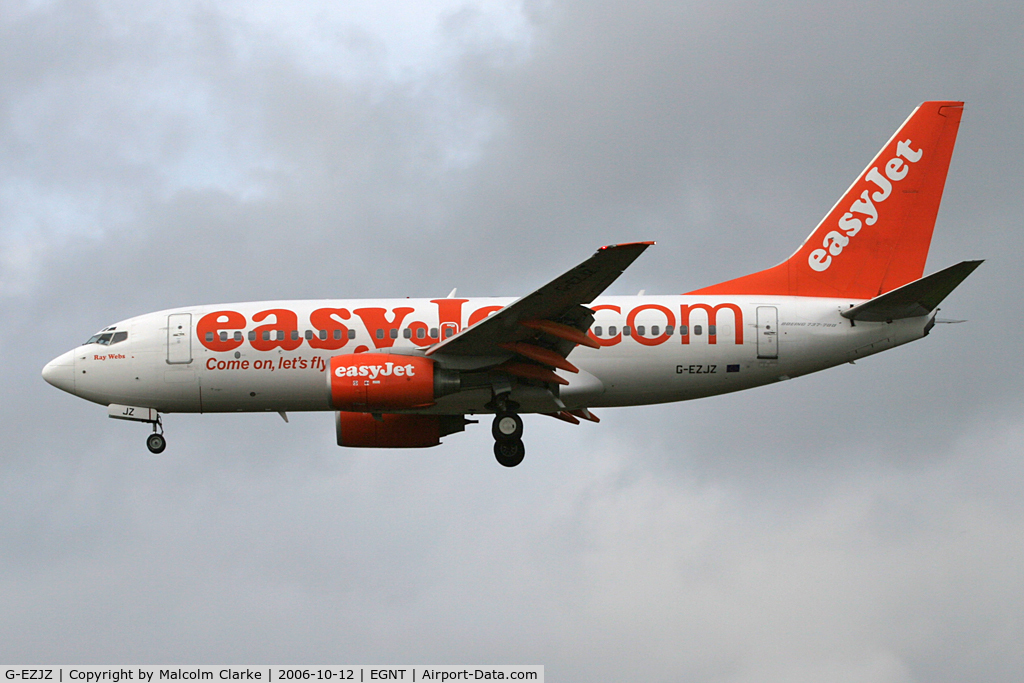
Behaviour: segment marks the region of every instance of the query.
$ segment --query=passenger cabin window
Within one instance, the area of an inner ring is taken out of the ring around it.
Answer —
[[[617,332],[617,327],[615,326],[609,326],[608,331],[609,336],[613,336],[612,337],[616,336]]]
[[[389,331],[389,337],[392,339],[397,339],[398,335],[398,330],[394,328]]]
[[[412,332],[410,328],[405,328],[403,331],[403,338],[407,339],[411,339],[412,337]]]
[[[688,336],[689,334],[688,326],[686,325],[681,325],[679,328],[681,337],[682,336]]]
[[[384,330],[382,329],[377,329],[376,332],[376,338],[379,339],[384,339]]]
[[[660,330],[659,326],[655,325],[654,324],[651,328],[651,332],[652,336],[659,336],[660,334]]]
[[[708,334],[711,335],[716,335],[716,325],[709,325],[708,328]]]
[[[339,341],[342,337],[342,331],[339,329],[335,329],[334,332],[334,339]]]
[[[248,336],[249,341],[255,341],[256,339],[256,333],[253,329],[253,331],[249,331]]]
[[[430,328],[430,338],[435,339],[439,338],[438,337],[438,328]]]
[[[645,335],[645,326],[641,325],[637,327],[637,331],[638,335],[643,336]]]
[[[594,335],[600,337],[602,334],[602,326],[596,326],[594,329]]]
[[[701,325],[694,325],[694,335],[699,336],[701,336],[703,330]]]
[[[625,336],[631,336],[631,331],[632,333],[631,327],[627,325],[628,326],[623,326],[622,330],[622,334]]]
[[[666,326],[665,333],[667,335],[671,336],[673,333],[673,326],[669,325],[670,326]]]
[[[418,328],[416,332],[416,335],[418,339],[424,339],[426,335],[426,329],[424,328]]]
[[[356,333],[354,329],[349,329],[348,332],[348,339],[353,341],[356,337]]]

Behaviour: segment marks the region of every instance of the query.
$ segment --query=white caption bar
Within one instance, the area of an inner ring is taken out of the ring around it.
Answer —
[[[382,681],[401,681],[405,683],[471,681],[526,681],[544,683],[544,665],[342,665],[320,666],[271,665],[249,666],[93,666],[9,666],[0,667],[3,674],[2,683],[8,682],[44,681],[56,683],[122,683],[126,681],[146,683],[158,683],[174,681],[257,681],[261,683],[289,682],[330,683]]]

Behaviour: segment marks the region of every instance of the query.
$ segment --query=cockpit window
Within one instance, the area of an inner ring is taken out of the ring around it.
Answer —
[[[91,336],[85,344],[87,345],[95,343],[102,345],[109,345],[118,343],[126,340],[128,335],[127,331],[112,332],[110,331],[104,331]]]

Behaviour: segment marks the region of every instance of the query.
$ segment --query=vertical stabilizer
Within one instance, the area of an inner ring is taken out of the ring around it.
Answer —
[[[869,299],[902,286],[922,277],[934,226],[963,108],[963,102],[932,101],[921,104],[887,143],[797,251],[785,262],[766,270],[691,292],[695,294],[752,294],[839,297]]]

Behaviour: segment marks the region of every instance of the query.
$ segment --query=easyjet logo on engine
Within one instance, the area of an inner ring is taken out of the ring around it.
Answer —
[[[813,271],[822,272],[828,269],[832,263],[834,257],[838,257],[854,236],[859,233],[863,225],[872,226],[877,223],[879,216],[879,205],[891,196],[894,183],[903,180],[907,175],[911,164],[918,162],[922,157],[924,149],[912,150],[912,141],[908,139],[897,142],[896,151],[897,155],[885,163],[883,175],[877,167],[873,167],[864,175],[864,180],[874,184],[878,189],[872,193],[871,188],[865,189],[838,221],[838,230],[831,230],[824,237],[821,248],[811,251],[808,257],[808,265]]]
[[[402,376],[411,377],[415,376],[415,368],[414,364],[397,365],[391,362],[388,362],[383,365],[367,365],[344,367],[337,367],[334,374],[338,377],[367,377],[372,380],[378,377]]]
[[[407,357],[399,363],[388,360],[388,354],[367,353],[341,355],[330,358],[330,372],[328,376],[328,388],[333,406],[339,410],[374,411],[423,407],[433,405],[435,396],[434,365],[432,360],[422,357]]]

